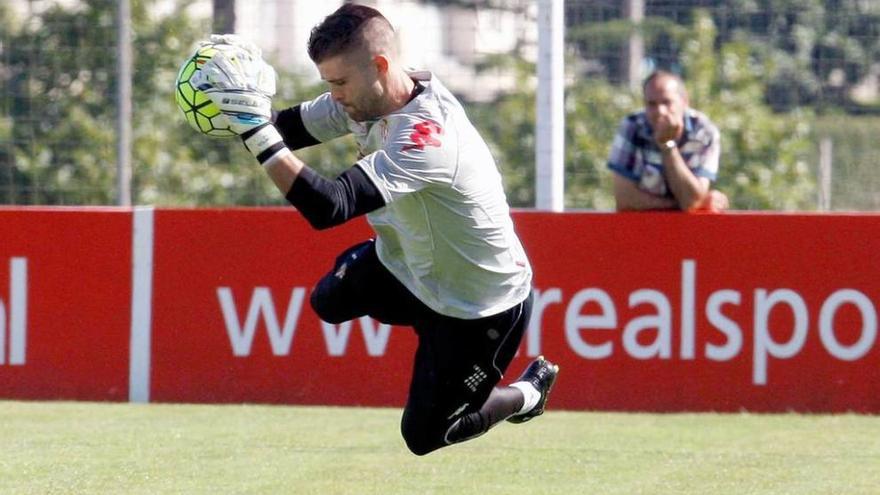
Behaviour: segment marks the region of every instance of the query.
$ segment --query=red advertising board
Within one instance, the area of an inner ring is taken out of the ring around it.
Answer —
[[[0,209],[0,230],[3,234],[0,244],[0,397],[18,399],[123,400],[127,397],[130,308],[131,246],[131,212],[122,209],[92,210],[53,208],[9,209]]]
[[[810,411],[880,411],[880,352],[876,340],[880,235],[878,216],[747,214],[712,215],[650,214],[519,214],[515,220],[536,268],[535,284],[544,294],[537,308],[543,310],[531,354],[542,352],[559,360],[563,369],[554,398],[556,406],[592,409],[675,411],[695,410]]]
[[[307,302],[313,285],[331,266],[336,255],[344,248],[370,236],[364,222],[355,222],[337,229],[316,232],[292,209],[265,210],[163,211],[156,212],[153,303],[152,401],[266,402],[312,404],[343,404],[400,405],[404,400],[415,340],[409,328],[387,328],[369,319],[338,325],[322,324]]]
[[[799,215],[555,214],[520,212],[514,220],[533,261],[538,298],[531,328],[510,374],[515,376],[531,356],[544,353],[563,367],[552,401],[560,408],[636,410],[876,411],[880,410],[880,376],[873,372],[880,353],[876,344],[877,263],[871,255],[879,248],[876,233],[880,217]],[[383,328],[369,319],[341,327],[322,324],[308,307],[311,288],[341,250],[370,234],[362,221],[335,231],[315,232],[294,212],[285,210],[159,211],[156,218],[152,399],[164,401],[244,401],[337,404],[401,405],[404,400],[415,340],[408,328]]]
[[[290,208],[202,210],[160,209],[146,216],[124,210],[28,209],[0,209],[0,363],[0,398],[280,403],[401,406],[405,399],[416,341],[410,328],[384,326],[368,318],[339,325],[322,323],[308,306],[312,287],[341,250],[371,235],[363,219],[333,230],[315,232]],[[550,407],[563,409],[674,411],[751,411],[880,412],[880,346],[877,342],[879,215],[799,215],[734,213],[721,215],[564,213],[516,212],[514,221],[534,265],[536,298],[532,323],[509,373],[514,378],[532,357],[542,353],[562,366]]]

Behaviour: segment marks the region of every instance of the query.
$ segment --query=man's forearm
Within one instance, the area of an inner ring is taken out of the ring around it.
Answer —
[[[384,200],[380,192],[361,168],[356,164],[332,180],[327,179],[308,167],[291,152],[264,166],[267,173],[291,205],[295,206],[307,221],[316,229],[324,229],[339,225],[355,217],[368,213],[384,206]]]
[[[662,151],[663,165],[663,173],[668,186],[676,201],[678,208],[685,211],[690,210],[702,202],[708,192],[708,188],[687,166],[678,148]]]
[[[625,198],[620,197],[616,198],[616,209],[620,211],[659,210],[679,209],[679,205],[674,199],[656,196],[646,193],[641,192],[637,195],[629,195]]]
[[[641,190],[631,181],[615,174],[614,181],[614,194],[616,202],[616,210],[621,211],[658,210],[678,209],[678,204],[673,198],[662,197],[651,194]]]
[[[280,157],[273,162],[264,166],[266,172],[280,192],[285,195],[289,192],[294,182],[305,165],[301,160],[292,153],[289,153]]]

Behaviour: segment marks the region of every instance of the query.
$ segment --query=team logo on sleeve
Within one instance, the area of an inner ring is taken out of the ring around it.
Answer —
[[[438,137],[443,131],[439,125],[431,121],[424,121],[414,125],[413,131],[410,135],[411,143],[403,147],[401,151],[408,151],[414,149],[422,150],[427,146],[441,147],[441,142]]]

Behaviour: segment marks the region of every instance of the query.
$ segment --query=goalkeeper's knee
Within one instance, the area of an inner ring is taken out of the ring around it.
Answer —
[[[408,448],[415,455],[422,456],[448,445],[444,439],[445,433],[445,425],[439,424],[435,424],[428,415],[416,413],[407,408],[404,412],[401,424],[401,433]]]

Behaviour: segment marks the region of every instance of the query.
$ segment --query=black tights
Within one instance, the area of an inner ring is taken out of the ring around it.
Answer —
[[[408,448],[417,455],[423,455],[448,445],[479,436],[521,409],[524,398],[517,388],[497,386],[516,352],[531,314],[531,297],[509,309],[493,316],[472,320],[457,319],[434,312],[411,294],[379,261],[372,241],[354,246],[338,257],[332,270],[319,281],[311,297],[311,305],[321,319],[330,323],[338,323],[366,315],[388,324],[413,326],[419,338],[408,397],[401,424],[401,431]]]
[[[488,398],[479,411],[473,412],[462,417],[449,429],[446,438],[450,444],[472,439],[485,433],[493,426],[516,413],[521,409],[524,399],[522,393],[517,388],[509,387],[495,387]]]

